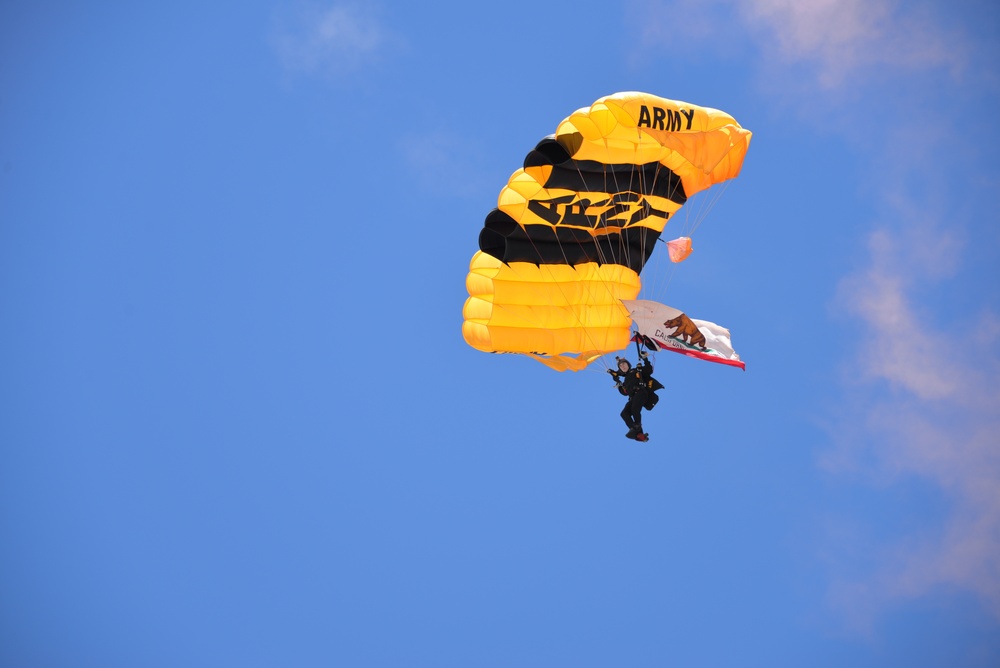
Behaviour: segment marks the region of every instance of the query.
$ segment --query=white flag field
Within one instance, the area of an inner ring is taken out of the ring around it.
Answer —
[[[641,336],[653,341],[659,349],[671,351],[712,362],[738,367],[745,370],[745,365],[732,347],[729,330],[712,322],[690,318],[680,310],[657,302],[646,300],[622,300]]]

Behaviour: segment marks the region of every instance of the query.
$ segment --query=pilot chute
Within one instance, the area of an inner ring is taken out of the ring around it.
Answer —
[[[669,257],[672,263],[680,263],[692,254],[692,243],[690,237],[682,237],[666,242]]]

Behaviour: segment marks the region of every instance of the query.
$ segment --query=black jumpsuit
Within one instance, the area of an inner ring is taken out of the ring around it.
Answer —
[[[647,400],[653,368],[652,363],[647,359],[625,373],[615,372],[616,376],[622,378],[619,388],[620,393],[629,397],[628,401],[622,411],[621,416],[630,431],[643,432],[641,424],[641,411]]]

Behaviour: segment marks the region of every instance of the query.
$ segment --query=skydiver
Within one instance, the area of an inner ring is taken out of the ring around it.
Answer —
[[[641,360],[634,369],[626,358],[616,357],[618,370],[608,369],[608,373],[615,377],[616,387],[622,396],[627,396],[628,400],[620,415],[629,428],[626,438],[644,442],[649,440],[648,434],[643,432],[641,421],[641,412],[644,406],[650,410],[655,403],[654,390],[663,386],[652,378],[653,365],[645,351],[639,353]]]

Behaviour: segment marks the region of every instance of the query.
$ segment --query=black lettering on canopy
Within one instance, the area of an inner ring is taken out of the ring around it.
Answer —
[[[546,264],[578,265],[591,262],[599,264],[615,264],[625,266],[639,273],[654,250],[659,233],[647,227],[633,227],[595,237],[587,230],[563,226],[533,225],[521,226],[507,214],[495,208],[486,218],[484,229],[480,233],[479,244],[482,251],[505,263],[518,262],[527,262],[539,265]]]
[[[640,107],[640,116],[637,123],[637,127],[652,127],[652,124],[649,107],[644,105]]]
[[[682,204],[686,202],[686,195],[680,177],[657,161],[638,165],[629,163],[621,164],[607,164],[591,160],[577,160],[571,157],[582,143],[582,138],[575,133],[557,138],[553,136],[546,137],[525,158],[524,167],[550,166],[551,174],[543,185],[547,188],[557,188],[581,192],[614,194],[628,192],[657,196]]]
[[[681,116],[679,112],[674,110],[667,110],[669,118],[669,125],[668,129],[671,131],[679,131],[681,128]]]
[[[663,122],[666,115],[666,110],[655,106],[653,116],[653,127],[661,130],[664,129],[664,124]]]
[[[593,200],[572,195],[563,196],[545,200],[532,199],[528,201],[528,209],[538,217],[553,225],[568,225],[593,228],[624,227],[634,226],[652,216],[662,217],[665,221],[669,216],[668,212],[656,209],[641,195],[631,192],[623,192],[604,199]]]
[[[547,200],[529,200],[528,208],[540,218],[552,224],[564,224],[585,227],[596,227],[598,216],[588,216],[587,211],[591,204],[591,200],[584,198],[578,199],[576,195],[568,195]]]
[[[551,225],[521,225],[507,214],[495,208],[487,217],[479,241],[481,250],[503,262],[529,262],[537,264],[620,264],[639,273],[653,251],[660,233],[637,223],[652,216],[667,218],[669,214],[651,206],[645,197],[654,195],[683,205],[687,198],[680,177],[658,162],[642,164],[607,164],[590,160],[577,160],[572,157],[585,142],[579,132],[546,137],[524,159],[524,168],[547,166],[552,168],[544,187],[574,191],[574,193],[545,200],[529,200],[527,207],[537,216]],[[652,113],[645,105],[642,109],[648,126],[654,121],[653,113],[662,127],[667,116],[666,110],[654,108]],[[595,236],[593,229],[601,229]]]
[[[691,130],[695,109],[665,109],[658,107],[652,107],[652,113],[649,107],[642,105],[636,127],[648,127],[652,129],[672,131]],[[685,124],[681,118],[687,119]]]
[[[594,161],[567,160],[561,163],[552,165],[552,171],[543,186],[547,188],[557,188],[589,193],[606,193],[612,195],[619,193],[629,192],[660,197],[683,205],[687,199],[680,177],[657,161],[641,165],[627,164],[605,164]]]

